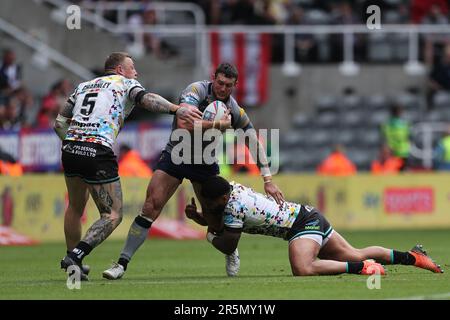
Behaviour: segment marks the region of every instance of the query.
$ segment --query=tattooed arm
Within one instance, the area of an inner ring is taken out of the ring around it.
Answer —
[[[151,93],[147,93],[141,88],[138,87],[130,92],[130,98],[135,101],[136,105],[152,112],[163,113],[175,114],[181,119],[192,123],[196,120],[200,120],[202,115],[198,109],[194,108],[188,108],[184,106],[176,105],[168,101],[164,98],[157,94]]]

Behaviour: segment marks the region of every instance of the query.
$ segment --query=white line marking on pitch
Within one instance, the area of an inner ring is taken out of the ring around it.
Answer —
[[[450,292],[446,292],[448,293],[434,294],[417,296],[413,296],[400,298],[396,298],[388,299],[389,300],[419,300],[438,299],[450,299]]]

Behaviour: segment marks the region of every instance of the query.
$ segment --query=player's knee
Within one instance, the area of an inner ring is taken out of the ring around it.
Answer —
[[[294,276],[311,276],[315,275],[315,273],[312,265],[295,265],[297,266],[292,266],[292,272]]]
[[[117,226],[121,223],[123,219],[123,215],[122,210],[118,210],[120,211],[117,211],[115,216],[114,217],[114,221],[116,226]]]
[[[148,197],[150,198],[147,198],[144,204],[142,212],[144,216],[148,218],[155,219],[158,217],[162,210],[163,206],[158,200],[152,197]]]
[[[106,214],[102,214],[102,219],[106,219],[110,220],[113,227],[114,228],[115,228],[122,222],[123,216],[122,212],[120,211],[114,211],[114,210],[110,212],[112,213]]]

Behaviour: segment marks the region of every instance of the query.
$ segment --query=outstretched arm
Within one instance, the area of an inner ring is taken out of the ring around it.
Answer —
[[[135,102],[136,106],[140,107],[152,112],[161,113],[175,113],[181,107],[170,102],[161,96],[157,94],[153,93],[148,93],[140,87],[135,87],[137,88],[132,89],[129,95],[130,99]]]
[[[145,109],[152,112],[161,113],[173,114],[186,121],[192,123],[197,120],[201,120],[202,113],[198,109],[194,108],[189,108],[185,106],[180,106],[172,103],[167,100],[161,96],[157,94],[153,93],[147,93],[141,88],[138,87],[130,92],[130,99],[135,102],[137,106]]]

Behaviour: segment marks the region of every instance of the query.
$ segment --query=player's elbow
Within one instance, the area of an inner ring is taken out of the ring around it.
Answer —
[[[62,140],[64,140],[66,134],[69,127],[69,120],[66,118],[60,115],[58,115],[53,125],[53,128],[55,132],[59,137]]]

